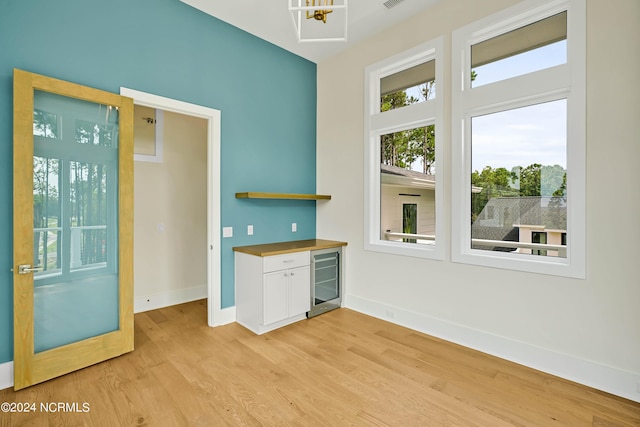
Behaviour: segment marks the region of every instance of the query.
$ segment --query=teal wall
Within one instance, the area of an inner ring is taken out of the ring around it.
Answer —
[[[234,226],[234,237],[222,239],[222,307],[234,306],[233,246],[315,237],[315,201],[263,201],[234,199],[235,192],[262,191],[312,193],[315,187],[316,65],[175,0],[112,0],[107,2],[91,0],[0,0],[0,363],[13,360],[12,260],[12,71],[17,68],[117,93],[120,86],[221,110],[221,226]],[[246,237],[247,224],[254,224],[255,235]],[[291,222],[298,223],[298,233],[291,233]]]

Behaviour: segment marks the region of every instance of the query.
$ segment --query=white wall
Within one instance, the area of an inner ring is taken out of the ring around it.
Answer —
[[[206,297],[207,265],[207,120],[164,111],[163,144],[163,163],[134,162],[134,291],[135,311],[138,312]]]
[[[638,401],[640,401],[640,276],[637,247],[640,236],[640,202],[637,174],[640,151],[637,122],[640,115],[640,56],[637,44],[640,39],[640,4],[637,0],[587,1],[587,75],[587,280],[580,280],[451,263],[450,253],[443,262],[371,252],[363,250],[364,180],[363,158],[364,72],[365,66],[444,34],[446,50],[451,48],[451,31],[518,2],[514,0],[488,0],[480,2],[448,0],[398,26],[368,40],[318,66],[318,193],[333,194],[332,202],[318,205],[317,235],[347,241],[346,305],[355,309]],[[451,229],[451,197],[446,194],[443,220]],[[445,131],[445,164],[451,163],[450,126]],[[446,77],[450,76],[450,51],[445,54]],[[446,123],[450,123],[450,99],[445,99]],[[451,190],[451,177],[444,174],[446,192]],[[452,87],[447,77],[445,95]]]

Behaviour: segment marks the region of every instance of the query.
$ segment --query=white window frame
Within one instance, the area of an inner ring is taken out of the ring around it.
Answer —
[[[364,246],[366,250],[409,256],[434,259],[445,259],[445,233],[443,213],[443,170],[447,170],[443,160],[443,140],[444,122],[443,118],[444,90],[443,37],[433,40],[369,66],[365,70],[365,95],[364,140],[365,165]],[[382,135],[435,124],[435,158],[436,170],[435,215],[436,219],[435,230],[436,239],[434,245],[383,240],[380,235],[381,202],[380,197],[380,140]],[[380,79],[435,59],[435,99],[424,101],[401,108],[380,113]]]
[[[163,163],[163,140],[164,118],[164,114],[163,110],[157,109],[155,110],[154,129],[154,133],[155,137],[154,142],[154,154],[152,155],[134,153],[134,161],[158,163]]]
[[[585,186],[586,168],[586,7],[585,0],[527,0],[501,12],[454,31],[452,39],[452,188],[452,261],[462,263],[584,279],[586,275],[586,190]],[[567,98],[567,258],[543,257],[475,249],[471,249],[471,202],[470,198],[471,178],[471,146],[470,123],[472,117],[550,101]],[[471,46],[480,42],[567,10],[567,63],[471,89]]]

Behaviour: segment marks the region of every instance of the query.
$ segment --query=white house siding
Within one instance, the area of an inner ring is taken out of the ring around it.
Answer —
[[[435,235],[435,194],[433,190],[419,189],[413,188],[381,185],[381,236],[384,236],[384,231],[403,232],[403,204],[417,204],[417,210],[418,214],[417,223],[417,234],[431,235]],[[417,196],[404,196],[399,194],[411,194]]]
[[[552,230],[544,228],[544,226],[526,225],[519,225],[519,242],[531,243],[532,239],[532,232],[538,231],[547,233],[547,240],[546,244],[553,245],[562,245],[562,234],[566,232],[565,230]],[[517,252],[531,254],[533,250],[521,248]],[[548,256],[558,256],[558,251],[549,250],[547,253]]]

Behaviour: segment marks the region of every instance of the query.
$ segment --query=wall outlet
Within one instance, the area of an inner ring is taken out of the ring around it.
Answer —
[[[253,230],[253,225],[248,225],[247,228],[247,235],[253,235],[254,229]]]
[[[297,225],[296,223],[292,223],[291,227],[291,231],[293,232],[297,232]]]
[[[232,237],[233,235],[233,227],[223,227],[223,236],[221,237],[225,238]]]

